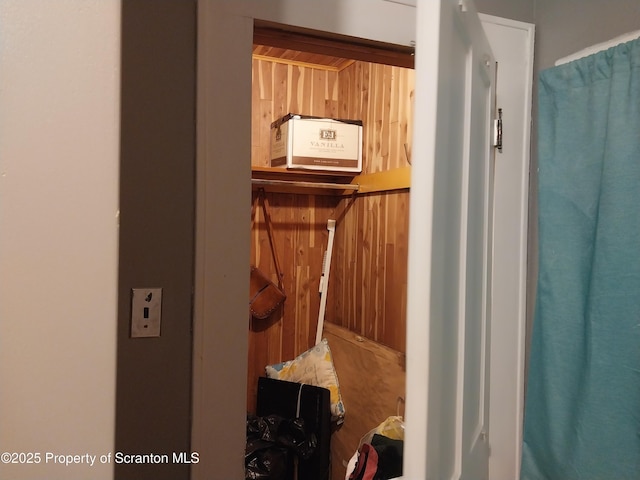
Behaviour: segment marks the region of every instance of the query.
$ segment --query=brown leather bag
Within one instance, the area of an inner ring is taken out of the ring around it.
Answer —
[[[284,301],[287,297],[281,289],[267,278],[264,275],[258,268],[252,266],[250,278],[250,310],[253,317],[260,319],[267,319]]]
[[[268,234],[278,280],[278,285],[274,284],[268,277],[255,266],[251,266],[250,275],[250,290],[249,303],[251,315],[258,319],[266,319],[279,307],[284,303],[286,296],[282,282],[282,277],[270,226],[270,219],[267,207],[267,200],[263,189],[259,189],[256,199],[261,201],[265,219],[265,223]],[[252,210],[252,225],[253,225],[256,206],[254,202]]]

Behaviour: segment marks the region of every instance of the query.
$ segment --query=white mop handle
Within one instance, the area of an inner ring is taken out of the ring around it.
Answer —
[[[336,222],[334,219],[329,219],[327,223],[327,228],[329,232],[329,236],[327,250],[325,254],[323,269],[322,275],[320,279],[320,305],[316,336],[316,344],[320,343],[322,339],[324,320],[326,307],[327,293],[330,270],[333,245]]]

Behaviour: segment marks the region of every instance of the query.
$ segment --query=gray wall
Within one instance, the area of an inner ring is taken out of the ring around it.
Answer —
[[[634,0],[535,0],[536,45],[537,71],[553,66],[557,59],[573,53],[584,48],[613,38],[627,32],[640,29],[640,1]]]
[[[127,0],[122,2],[122,25],[120,230],[116,423],[115,451],[127,453],[167,453],[189,451],[191,426],[190,415],[191,403],[192,325],[191,302],[193,283],[194,244],[195,144],[196,4],[194,0]],[[161,338],[129,339],[130,307],[130,290],[135,287],[163,287]],[[156,480],[189,479],[189,465],[165,465],[115,465],[115,479]]]
[[[475,0],[475,4],[478,11],[482,13],[524,22],[534,23],[534,0]]]
[[[196,0],[128,0],[123,3],[121,187],[118,358],[116,429],[115,451],[130,453],[188,451],[190,439],[191,351],[191,293],[193,285],[193,255],[195,148],[195,94]],[[640,27],[640,1],[630,0],[475,0],[479,12],[536,24],[536,71],[551,66],[556,59],[590,45]],[[164,287],[162,338],[129,340],[129,294],[132,287]],[[188,479],[188,466],[121,466],[116,466],[116,479]],[[530,299],[534,293],[536,275],[537,201],[535,130],[536,99],[534,95],[534,125],[531,186]]]
[[[640,29],[640,2],[636,0],[475,0],[478,12],[536,24],[536,48],[535,57],[538,70],[553,66],[555,60],[584,48],[634,30]]]

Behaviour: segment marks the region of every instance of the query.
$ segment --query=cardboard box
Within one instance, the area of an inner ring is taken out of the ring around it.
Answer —
[[[362,122],[355,120],[342,120],[289,114],[271,123],[271,166],[295,169],[303,169],[339,172],[361,173],[362,169]]]

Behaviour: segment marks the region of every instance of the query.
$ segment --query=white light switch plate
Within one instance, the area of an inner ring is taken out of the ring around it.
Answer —
[[[162,297],[162,288],[134,288],[132,291],[131,316],[131,338],[156,337],[160,336]]]

